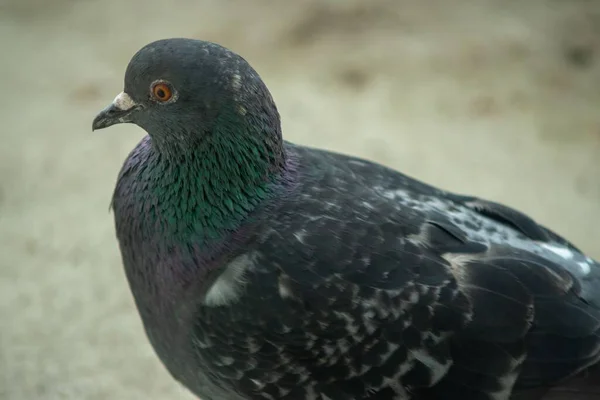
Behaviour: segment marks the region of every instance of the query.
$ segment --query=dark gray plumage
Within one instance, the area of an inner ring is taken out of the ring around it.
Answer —
[[[513,393],[523,399],[537,399],[546,389],[600,361],[600,266],[564,239],[519,212],[496,203],[439,190],[383,166],[360,159],[283,142],[277,109],[261,78],[241,57],[215,44],[187,39],[171,39],[151,43],[135,55],[127,68],[124,92],[94,119],[95,130],[120,122],[135,122],[149,133],[126,159],[113,198],[116,228],[127,276],[150,341],[170,373],[203,400],[272,399],[409,399],[422,400],[445,399],[506,400]]]

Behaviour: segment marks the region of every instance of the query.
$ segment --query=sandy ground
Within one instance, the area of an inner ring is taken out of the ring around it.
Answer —
[[[187,36],[217,41],[244,55],[259,70],[272,91],[282,114],[285,135],[289,140],[368,157],[445,188],[497,200],[522,209],[575,242],[593,256],[600,257],[600,1],[444,0],[299,1],[295,2],[237,1],[0,0],[0,398],[13,400],[98,399],[192,399],[164,370],[147,342],[122,271],[108,206],[116,175],[126,154],[144,133],[138,127],[122,126],[91,134],[92,117],[121,90],[124,70],[132,54],[147,42],[164,37]]]

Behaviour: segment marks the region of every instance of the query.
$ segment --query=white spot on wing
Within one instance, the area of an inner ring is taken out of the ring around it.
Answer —
[[[217,366],[228,366],[233,364],[235,360],[232,357],[228,356],[223,356],[214,361]]]
[[[512,392],[513,387],[518,377],[518,372],[516,371],[508,374],[498,379],[498,383],[499,383],[501,387],[498,391],[491,393],[491,398],[494,400],[504,400],[509,399]]]
[[[244,274],[253,263],[256,257],[256,253],[247,253],[237,257],[227,264],[219,277],[214,282],[207,292],[204,299],[204,304],[211,307],[222,306],[230,304],[238,299],[245,284]]]
[[[591,268],[589,263],[587,262],[578,262],[579,267],[580,266],[582,274],[586,275],[590,273],[591,272]]]
[[[198,338],[200,337],[196,337],[193,339],[193,343],[198,347],[202,349],[206,349],[212,347],[213,345],[211,341],[208,337]]]
[[[574,257],[574,253],[572,251],[565,247],[563,247],[552,245],[546,243],[542,243],[541,246],[548,250],[565,259],[568,260],[572,259]]]
[[[362,205],[366,208],[372,210],[376,208],[370,203],[365,201],[364,202],[363,200]]]
[[[414,350],[410,351],[414,355],[415,359],[419,361],[427,367],[431,373],[431,384],[437,383],[447,372],[452,364],[451,360],[444,360],[447,362],[442,363],[434,358],[432,356],[422,349]]]
[[[415,304],[418,302],[419,298],[419,294],[415,291],[414,291],[409,294],[409,302],[413,304]]]
[[[300,229],[302,230],[299,230],[294,233],[294,237],[302,244],[304,244],[304,238],[306,235],[306,230],[304,229]]]
[[[409,398],[407,393],[406,391],[398,379],[394,377],[393,378],[385,377],[383,379],[384,385],[385,387],[389,387],[390,388],[394,391],[397,396],[396,398],[405,399],[405,398]]]
[[[285,299],[288,298],[293,298],[294,294],[291,287],[291,283],[290,278],[286,275],[283,274],[279,276],[278,283],[278,290],[281,297]]]
[[[383,190],[382,193],[383,197],[384,197],[388,199],[396,199],[397,197],[404,196],[406,193],[404,191],[400,190]],[[378,187],[374,188],[377,189],[381,189]]]
[[[458,283],[464,284],[468,282],[468,271],[466,267],[468,263],[478,258],[471,254],[450,253],[446,253],[441,256],[450,263],[452,275],[460,282]]]
[[[256,379],[252,379],[251,377],[250,381],[255,385],[257,389],[261,389],[267,384]]]

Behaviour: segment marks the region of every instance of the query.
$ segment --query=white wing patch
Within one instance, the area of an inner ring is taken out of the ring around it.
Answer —
[[[246,282],[244,276],[248,268],[252,266],[257,256],[257,253],[247,253],[239,256],[228,263],[221,274],[214,282],[207,292],[204,299],[204,305],[212,307],[223,306],[228,305],[239,299]]]
[[[448,359],[443,363],[434,358],[423,349],[418,349],[410,351],[414,355],[415,359],[419,361],[426,366],[429,370],[432,376],[431,384],[437,383],[443,377],[444,377],[452,365],[453,363],[451,359]]]
[[[294,236],[301,244],[305,244],[304,239],[307,233],[305,229],[300,229],[293,234]]]
[[[514,385],[519,375],[518,371],[514,371],[500,378],[498,382],[502,388],[497,391],[490,394],[492,400],[506,400],[510,398]]]
[[[585,275],[589,274],[591,271],[591,267],[589,262],[585,261],[583,262],[578,262],[579,267],[580,266],[582,274]]]
[[[560,247],[558,246],[545,243],[542,243],[541,246],[566,260],[571,260],[574,256],[574,252],[565,247]]]
[[[594,264],[593,260],[569,249],[565,247],[544,243],[540,243],[541,247],[560,257],[564,260],[569,262],[562,265],[577,276],[583,276],[587,275],[591,272],[591,268]]]

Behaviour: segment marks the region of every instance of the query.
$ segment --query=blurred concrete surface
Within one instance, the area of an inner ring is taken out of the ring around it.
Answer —
[[[444,188],[478,195],[517,207],[569,238],[592,255],[600,257],[600,2],[579,0],[449,0],[237,1],[0,0],[0,385],[0,398],[13,400],[102,399],[192,399],[167,373],[154,355],[144,335],[123,274],[108,207],[118,168],[144,132],[131,125],[91,134],[91,118],[122,89],[123,72],[132,54],[151,40],[182,35],[216,41],[242,54],[254,65],[270,87],[279,106],[286,139],[374,159]]]

